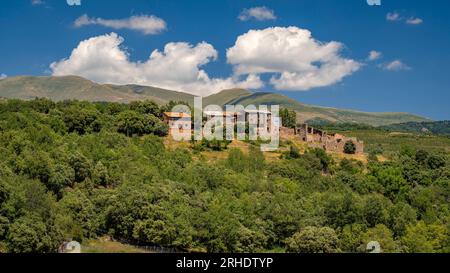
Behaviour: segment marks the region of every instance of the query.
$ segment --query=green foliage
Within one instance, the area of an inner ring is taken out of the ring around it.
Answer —
[[[433,122],[429,122],[410,122],[383,126],[380,128],[387,130],[394,131],[419,133],[424,134],[434,134],[450,136],[450,121],[439,121]]]
[[[214,141],[193,142],[193,148],[166,149],[163,137],[167,128],[160,120],[160,114],[167,109],[149,101],[127,104],[67,101],[55,103],[47,100],[24,101],[9,100],[0,102],[0,242],[0,252],[55,252],[64,241],[74,239],[83,242],[105,235],[136,245],[168,247],[183,251],[236,252],[265,252],[274,250],[292,252],[365,252],[368,241],[380,241],[383,252],[449,252],[450,159],[445,149],[435,151],[422,147],[396,144],[397,150],[383,144],[380,151],[396,151],[388,160],[372,160],[367,163],[351,160],[335,161],[321,149],[310,149],[302,153],[292,145],[281,157],[265,157],[260,148],[261,141],[248,142],[248,149],[227,149],[230,142]],[[221,151],[229,156],[214,160],[205,157],[201,150]]]
[[[291,238],[287,239],[287,251],[293,253],[331,253],[340,252],[338,245],[338,238],[334,230],[328,227],[323,227],[319,228],[315,227],[306,227],[306,228],[294,234]]]
[[[131,137],[135,135],[140,136],[148,134],[154,134],[159,136],[163,136],[167,135],[168,131],[167,125],[162,123],[158,118],[151,114],[144,114],[134,111],[126,111],[119,114],[116,121],[117,131]]]
[[[284,127],[291,128],[295,128],[297,124],[297,113],[294,111],[290,110],[286,108],[282,108],[279,114],[282,121],[282,126]]]
[[[350,140],[346,142],[344,146],[344,153],[349,154],[355,154],[356,152],[356,146],[354,142]]]
[[[434,224],[430,225],[426,225],[422,220],[415,225],[412,225],[408,227],[406,231],[406,235],[401,239],[405,247],[405,251],[411,253],[434,253],[448,251],[448,242],[449,230],[444,225]]]
[[[362,239],[363,244],[362,247],[365,247],[369,242],[374,241],[378,242],[380,244],[381,252],[386,253],[392,253],[399,252],[398,243],[395,241],[391,230],[384,225],[380,224],[374,227],[369,229],[363,234]]]

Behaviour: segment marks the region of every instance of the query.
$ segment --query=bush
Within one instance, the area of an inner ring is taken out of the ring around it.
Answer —
[[[290,238],[286,240],[287,252],[294,253],[333,253],[340,252],[338,245],[339,243],[338,238],[334,230],[328,227],[307,227],[301,231],[296,233]]]
[[[356,152],[356,146],[353,141],[349,140],[351,141],[347,141],[344,146],[344,153],[349,154],[355,154]]]

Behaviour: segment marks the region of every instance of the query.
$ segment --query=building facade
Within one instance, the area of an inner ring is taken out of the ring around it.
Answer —
[[[163,122],[168,125],[169,129],[168,133],[171,135],[175,132],[179,132],[181,133],[192,130],[192,126],[191,115],[185,113],[179,112],[164,112],[163,115]]]

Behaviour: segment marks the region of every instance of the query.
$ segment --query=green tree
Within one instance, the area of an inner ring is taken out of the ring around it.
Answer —
[[[101,161],[100,161],[95,165],[92,176],[93,178],[93,182],[98,185],[105,186],[107,186],[109,182],[109,178],[108,169],[103,165]]]
[[[350,140],[348,141],[344,144],[344,153],[349,154],[355,154],[356,152],[356,146],[354,142]]]
[[[382,252],[387,253],[399,252],[397,242],[395,241],[394,240],[392,232],[386,226],[382,224],[379,224],[372,228],[368,229],[368,231],[364,233],[363,237],[363,244],[360,248],[365,249],[367,244],[372,241],[376,241],[380,244],[381,250]]]
[[[307,227],[302,230],[294,234],[293,236],[286,240],[287,251],[293,253],[331,253],[340,252],[339,247],[339,241],[337,236],[334,230],[328,227]]]
[[[426,225],[424,221],[419,221],[416,225],[412,225],[407,228],[405,236],[401,238],[402,243],[405,247],[405,251],[411,253],[430,253],[443,252],[446,248],[448,251],[448,240],[449,232],[447,228],[443,225],[436,224]]]
[[[295,128],[297,124],[297,115],[295,111],[290,110],[286,108],[282,108],[280,111],[280,117],[282,121],[282,126],[284,127],[291,128]]]
[[[56,252],[57,248],[62,242],[62,236],[52,228],[48,226],[38,217],[33,215],[24,216],[13,222],[9,229],[9,232],[6,238],[7,242],[8,251],[15,253],[47,253]]]
[[[369,195],[366,199],[364,203],[363,210],[363,214],[368,227],[374,227],[378,224],[385,224],[387,220],[387,211],[385,203],[386,204],[387,203],[384,197],[379,195]]]

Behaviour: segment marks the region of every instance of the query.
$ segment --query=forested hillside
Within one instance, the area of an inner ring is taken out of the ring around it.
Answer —
[[[450,121],[438,121],[434,122],[412,122],[396,124],[388,125],[380,127],[383,129],[394,131],[409,132],[415,133],[432,134],[450,136]]]
[[[255,143],[249,143],[248,152],[229,148],[227,158],[211,162],[200,153],[203,148],[214,150],[214,146],[191,143],[189,148],[170,149],[164,145],[167,128],[160,120],[161,112],[169,108],[146,101],[129,104],[76,102],[53,102],[43,99],[32,101],[0,100],[0,252],[54,252],[63,241],[73,239],[83,242],[106,235],[131,244],[169,247],[182,251],[236,252],[364,252],[369,241],[379,241],[384,252],[450,252],[450,158],[447,152],[430,152],[413,147],[402,149],[389,159],[379,163],[376,157],[370,157],[368,163],[344,159],[338,162],[321,150],[313,149],[300,153],[294,145],[277,160],[268,161]]]

